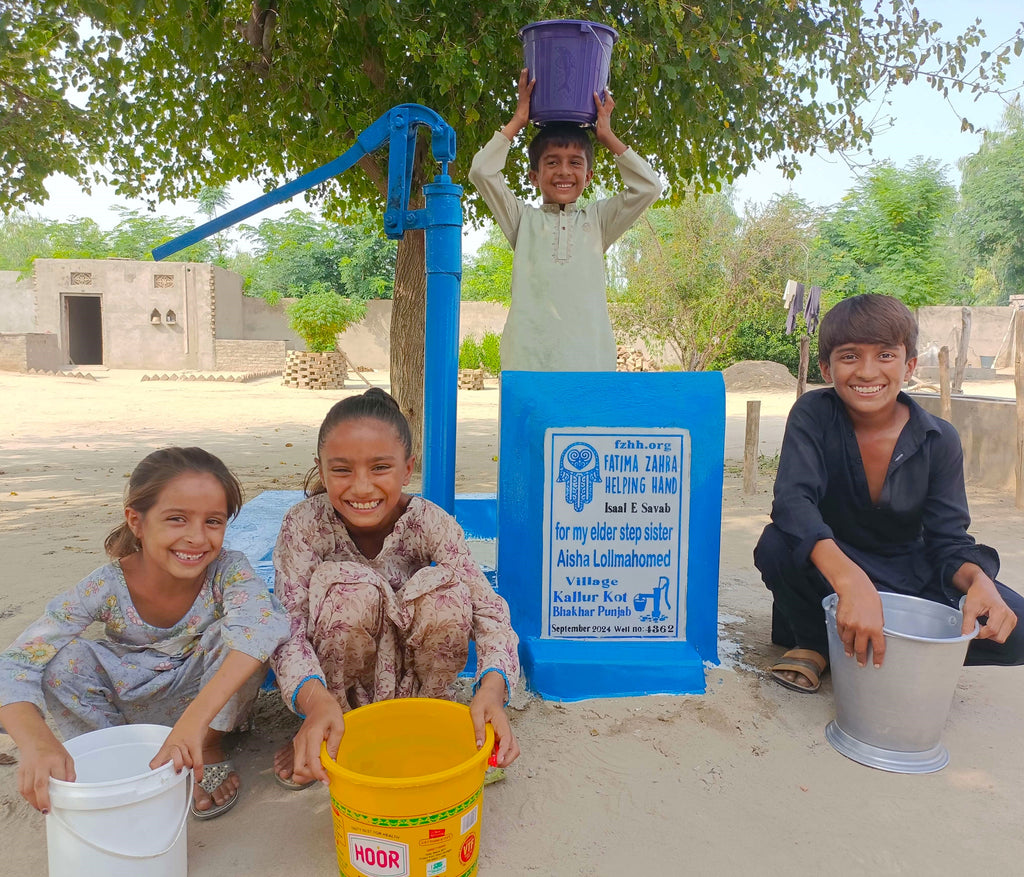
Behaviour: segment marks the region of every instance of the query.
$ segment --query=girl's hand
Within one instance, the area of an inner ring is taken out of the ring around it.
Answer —
[[[208,724],[195,717],[187,708],[173,728],[158,752],[149,764],[150,769],[154,769],[172,760],[178,774],[185,768],[193,769],[196,782],[202,781],[203,774],[203,745],[208,729]]]
[[[35,746],[29,746],[21,749],[17,780],[19,793],[36,809],[45,815],[50,810],[49,787],[50,778],[71,782],[75,781],[76,777],[73,760],[61,743],[50,733],[50,740],[42,740]]]
[[[33,703],[25,701],[16,701],[0,707],[0,721],[19,749],[20,761],[17,774],[17,784],[19,792],[29,804],[46,815],[50,810],[49,778],[72,782],[76,779],[73,759],[46,723],[41,713]]]
[[[511,727],[503,706],[506,693],[504,678],[498,673],[491,672],[484,675],[470,705],[470,711],[476,736],[477,748],[482,747],[486,738],[485,725],[490,722],[494,731],[496,743],[497,767],[508,767],[520,754],[520,747]]]
[[[304,685],[300,695],[300,706],[307,716],[293,739],[294,762],[292,779],[300,784],[315,779],[327,784],[329,777],[320,760],[321,745],[326,741],[328,754],[335,759],[344,733],[344,714],[338,701],[319,681],[313,680]],[[312,687],[308,694],[305,690],[307,686]]]

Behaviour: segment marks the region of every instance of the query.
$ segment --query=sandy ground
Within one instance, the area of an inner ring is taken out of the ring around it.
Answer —
[[[751,564],[751,549],[768,516],[771,482],[766,473],[755,496],[744,496],[740,475],[746,398],[761,398],[761,454],[775,456],[793,393],[729,393],[720,590],[721,665],[707,667],[707,695],[598,700],[561,704],[518,695],[512,719],[524,752],[505,782],[488,788],[484,803],[481,875],[635,875],[948,874],[991,869],[1012,873],[1024,858],[1021,727],[1024,722],[1024,688],[1020,672],[979,667],[962,673],[944,739],[953,760],[943,771],[927,776],[892,775],[857,765],[833,751],[822,734],[833,713],[829,681],[817,697],[788,692],[767,679],[761,669],[779,651],[769,643],[769,598]],[[224,458],[239,475],[250,498],[265,489],[297,489],[312,457],[316,428],[337,392],[291,390],[271,378],[247,384],[141,383],[141,373],[96,371],[97,381],[0,373],[0,642],[8,643],[39,613],[47,599],[103,563],[102,537],[120,518],[122,493],[129,470],[149,450],[169,444],[199,444]],[[233,741],[244,784],[239,805],[221,820],[188,824],[191,877],[337,874],[328,795],[321,787],[293,794],[275,785],[269,770],[273,751],[296,725],[273,694],[259,703],[255,729]],[[459,392],[458,491],[495,490],[497,389],[492,381],[484,392]],[[37,875],[46,873],[45,821],[16,794],[14,766],[0,766],[0,828],[5,858],[2,873]],[[1023,518],[1010,496],[972,489],[973,533],[1001,550],[1006,584],[1024,588]],[[990,395],[1013,395],[1005,383],[972,388]],[[0,753],[13,753],[11,741],[0,734]]]

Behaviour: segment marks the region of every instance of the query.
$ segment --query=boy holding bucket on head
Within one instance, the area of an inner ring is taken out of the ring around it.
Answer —
[[[536,208],[513,196],[502,174],[514,138],[530,121],[530,97],[535,85],[524,68],[519,79],[517,108],[511,119],[474,157],[469,174],[514,250],[511,286],[511,305],[501,339],[501,361],[504,370],[549,371],[615,371],[616,347],[608,313],[605,288],[604,252],[660,197],[662,186],[653,168],[612,133],[610,118],[615,104],[607,89],[603,100],[596,92],[593,96],[596,110],[595,139],[613,153],[626,190],[581,208],[575,205],[593,177],[593,146],[588,131],[576,123],[550,123],[541,128],[528,147],[531,182],[540,190],[542,205]]]
[[[870,650],[873,666],[881,667],[886,653],[880,590],[904,594],[954,606],[963,598],[963,633],[968,634],[980,622],[980,634],[969,646],[965,664],[1024,664],[1024,628],[1015,627],[1024,608],[1024,598],[995,580],[999,565],[997,552],[970,537],[960,438],[950,423],[929,414],[901,390],[916,366],[917,324],[909,309],[899,300],[883,295],[862,295],[843,300],[824,316],[819,331],[819,365],[832,387],[803,394],[791,410],[784,435],[770,523],[754,549],[754,561],[773,597],[772,641],[789,649],[769,670],[777,682],[796,691],[815,692],[829,663],[823,597],[837,593],[836,626],[846,652],[865,667]]]

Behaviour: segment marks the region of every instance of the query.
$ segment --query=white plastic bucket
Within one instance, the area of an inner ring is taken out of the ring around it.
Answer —
[[[191,794],[190,770],[177,775],[171,762],[151,771],[148,766],[171,730],[167,726],[139,724],[100,729],[67,741],[64,746],[75,761],[76,783],[50,779],[51,810],[46,819],[49,877],[187,877],[187,839],[186,824]]]

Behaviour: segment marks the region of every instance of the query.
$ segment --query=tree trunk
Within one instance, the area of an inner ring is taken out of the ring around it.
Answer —
[[[399,241],[396,262],[394,294],[391,321],[390,352],[390,368],[392,393],[409,422],[413,440],[413,451],[419,464],[421,458],[423,418],[425,310],[426,288],[425,261],[425,239],[423,230],[411,230]]]
[[[424,394],[426,274],[425,269],[425,239],[423,230],[408,230],[398,242],[390,333],[390,366],[391,392],[409,422],[417,468],[421,468]],[[422,186],[433,166],[429,158],[429,139],[420,131],[416,146],[408,210],[416,210],[424,206]],[[386,201],[387,195],[387,178],[385,170],[375,155],[365,155],[357,163],[377,186]]]

